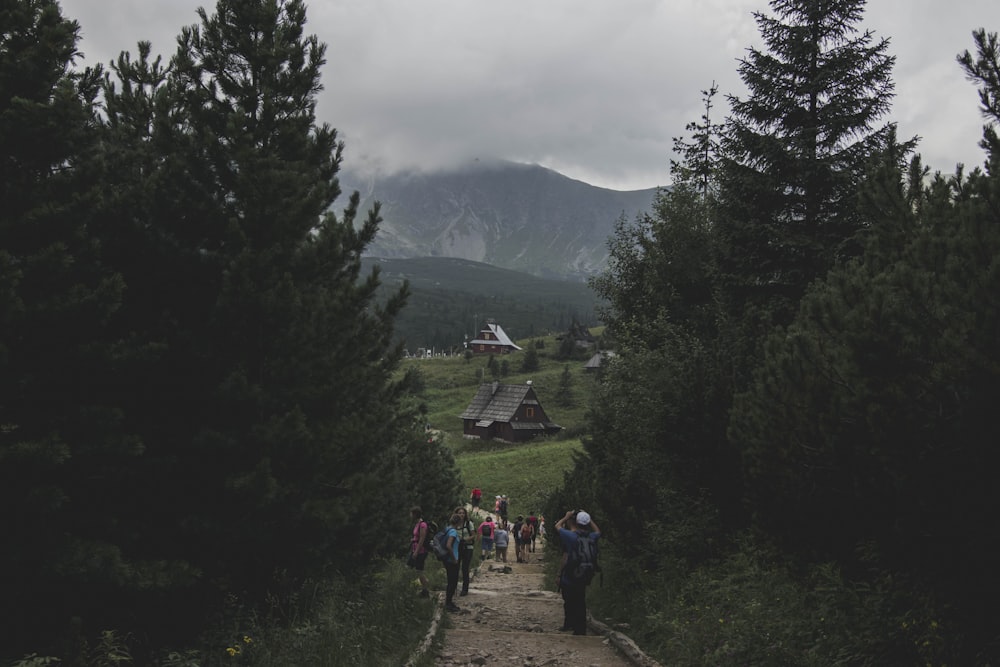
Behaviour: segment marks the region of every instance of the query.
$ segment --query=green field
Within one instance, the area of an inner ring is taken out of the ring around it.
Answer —
[[[564,472],[572,465],[572,453],[580,448],[580,439],[547,440],[529,444],[514,446],[507,449],[457,454],[456,459],[466,486],[470,489],[475,486],[481,488],[484,496],[483,509],[492,512],[495,495],[506,494],[509,499],[509,516],[513,518],[520,514],[526,515],[532,511],[540,511],[545,500],[552,491],[561,484]]]
[[[494,380],[486,369],[489,357],[440,357],[428,359],[406,359],[402,369],[413,368],[418,370],[424,386],[420,396],[427,406],[428,424],[443,435],[445,442],[453,451],[467,491],[477,485],[484,492],[484,509],[491,510],[494,495],[507,494],[510,500],[511,516],[539,509],[546,496],[561,483],[564,472],[572,466],[572,454],[581,448],[580,438],[586,431],[585,417],[597,380],[592,371],[584,371],[583,366],[590,354],[584,351],[570,361],[556,358],[559,342],[552,334],[532,339],[517,340],[517,344],[525,348],[533,344],[538,353],[539,370],[528,373],[520,372],[524,351],[498,357],[498,361],[507,363],[510,373],[498,380],[503,384],[516,384],[530,381],[548,418],[564,428],[559,435],[519,444],[464,439],[461,415],[467,407],[481,382]],[[564,367],[570,370],[571,401],[564,404],[557,399]]]

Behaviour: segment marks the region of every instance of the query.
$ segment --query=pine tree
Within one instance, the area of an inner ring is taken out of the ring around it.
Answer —
[[[949,617],[954,629],[940,658],[956,664],[994,661],[1000,652],[994,631],[998,620],[993,603],[1000,590],[995,563],[1000,553],[987,535],[1000,506],[993,481],[1000,459],[995,442],[995,406],[1000,397],[1000,275],[995,268],[1000,252],[1000,216],[995,205],[1000,191],[1000,170],[961,172],[949,178],[938,175],[925,185],[919,159],[906,164],[898,147],[886,152],[863,198],[867,211],[880,211],[862,257],[832,271],[808,291],[792,326],[767,340],[765,360],[749,390],[737,397],[731,425],[731,436],[744,445],[750,496],[760,526],[788,550],[810,557],[833,558],[854,574],[889,571],[893,577],[933,591],[941,614]],[[999,94],[1000,86],[988,73],[1000,71],[997,53],[984,33],[976,33],[978,55],[960,60],[981,87],[981,102]],[[989,165],[1000,164],[986,127],[983,141]],[[1000,112],[983,105],[990,121],[1000,120]]]
[[[98,140],[96,109],[100,70],[74,70],[80,26],[62,15],[56,1],[22,0],[0,6],[0,207],[0,489],[5,545],[0,561],[0,588],[5,592],[0,622],[5,627],[4,651],[52,649],[67,639],[73,614],[100,623],[109,601],[90,593],[96,587],[135,576],[122,554],[122,541],[113,528],[122,511],[117,496],[143,448],[123,427],[121,408],[107,391],[113,368],[130,348],[128,341],[112,339],[106,323],[118,311],[124,292],[121,278],[103,262],[100,240],[95,234],[100,165],[94,161]]]
[[[406,301],[406,286],[377,304],[378,272],[362,277],[360,255],[375,236],[379,220],[377,205],[362,221],[356,192],[338,217],[331,209],[341,193],[337,179],[343,147],[334,128],[316,123],[315,104],[325,49],[314,36],[304,36],[305,8],[300,0],[220,0],[214,14],[199,10],[200,24],[183,29],[168,68],[150,58],[148,44],[140,43],[137,59],[124,55],[107,81],[106,155],[109,168],[104,227],[112,256],[129,284],[128,301],[114,322],[123,337],[146,342],[145,372],[122,385],[129,419],[142,432],[149,462],[129,522],[137,555],[160,558],[189,579],[163,577],[156,583],[185,605],[199,589],[211,597],[230,590],[261,593],[278,573],[294,581],[327,568],[354,569],[391,543],[391,536],[364,519],[389,486],[404,489],[413,480],[398,458],[418,439],[415,414],[400,403],[407,387],[392,379],[402,348],[392,344],[392,320]]]
[[[572,407],[575,403],[575,399],[573,389],[573,378],[568,364],[564,364],[563,370],[560,376],[559,383],[556,395],[556,403],[563,407]]]
[[[530,345],[525,348],[520,367],[521,373],[537,371],[539,367],[539,362],[538,353],[535,345]]]
[[[788,323],[806,287],[838,263],[861,252],[855,236],[866,224],[857,211],[856,196],[868,157],[882,149],[890,126],[877,124],[890,108],[894,86],[890,76],[895,59],[887,54],[888,42],[854,27],[862,19],[864,0],[771,0],[774,17],[761,13],[754,14],[767,51],[750,48],[738,71],[749,92],[745,99],[730,96],[731,110],[722,144],[720,259],[732,309],[756,318],[759,326]]]

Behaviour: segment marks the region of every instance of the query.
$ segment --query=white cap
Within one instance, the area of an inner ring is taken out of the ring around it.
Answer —
[[[584,526],[589,525],[591,521],[591,517],[586,511],[581,511],[577,513],[575,521],[576,521],[577,525]]]

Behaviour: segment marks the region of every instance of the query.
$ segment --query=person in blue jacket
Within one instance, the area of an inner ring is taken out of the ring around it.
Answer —
[[[454,603],[453,599],[458,587],[460,563],[459,558],[459,535],[458,531],[462,525],[463,521],[462,517],[456,513],[451,516],[449,526],[446,530],[447,546],[451,553],[449,559],[444,561],[447,579],[445,609],[450,612],[457,612],[461,609]]]

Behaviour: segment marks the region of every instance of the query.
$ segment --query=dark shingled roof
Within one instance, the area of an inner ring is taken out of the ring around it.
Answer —
[[[466,410],[460,417],[464,419],[474,419],[482,421],[494,421],[509,422],[513,417],[531,389],[530,385],[501,385],[497,383],[491,384],[482,384]],[[537,404],[536,400],[531,403]]]

